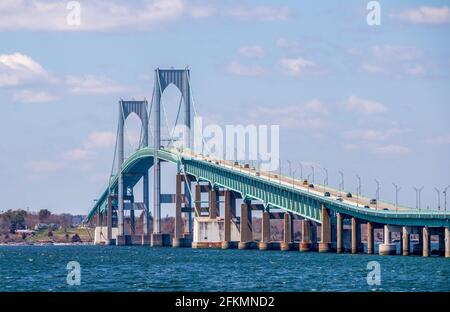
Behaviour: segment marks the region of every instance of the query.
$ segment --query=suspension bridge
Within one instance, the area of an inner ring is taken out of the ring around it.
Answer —
[[[192,149],[191,119],[197,114],[191,86],[189,69],[159,69],[155,69],[155,84],[151,101],[121,100],[119,104],[119,116],[116,145],[112,171],[107,186],[95,202],[85,221],[95,224],[95,240],[97,244],[118,245],[141,245],[204,248],[250,248],[325,252],[378,253],[382,255],[402,254],[439,255],[450,257],[450,214],[446,211],[420,211],[365,198],[357,194],[356,198],[340,189],[336,190],[324,185],[320,186],[310,181],[255,167],[244,161],[224,160]],[[165,140],[161,137],[163,116],[168,127],[167,115],[161,99],[166,88],[172,84],[180,90],[181,96],[175,123],[180,123],[180,114],[184,128],[183,148],[175,147],[173,133]],[[134,113],[141,119],[141,135],[139,148],[125,160],[124,152],[124,125],[127,118]],[[178,169],[174,178],[176,194],[161,194],[161,166],[163,162],[173,164]],[[170,203],[174,213],[174,229],[172,233],[163,233],[161,223],[161,204]],[[282,241],[272,241],[270,221],[275,219],[283,219]],[[261,213],[261,234],[255,238],[253,213]],[[141,201],[136,200],[133,191],[140,181],[143,188]],[[382,232],[382,243],[375,246],[375,231]],[[294,233],[294,224],[300,224],[300,235],[297,241]],[[432,236],[438,246],[433,251]],[[141,212],[137,220],[135,212]],[[150,182],[150,169],[153,173]],[[136,222],[141,224],[139,231]]]

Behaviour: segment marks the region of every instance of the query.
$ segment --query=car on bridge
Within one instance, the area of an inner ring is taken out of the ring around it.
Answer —
[[[343,202],[343,200],[342,196],[339,195],[336,199],[338,201]]]
[[[314,188],[314,185],[312,183],[307,186],[310,188]]]
[[[370,204],[374,205],[377,204],[377,200],[375,199],[371,199],[370,202]]]
[[[346,195],[347,198],[352,198],[352,195],[349,191]]]
[[[306,186],[308,185],[308,180],[304,179],[306,180],[303,180],[303,185]]]
[[[324,194],[325,197],[330,197],[330,192],[326,191]]]

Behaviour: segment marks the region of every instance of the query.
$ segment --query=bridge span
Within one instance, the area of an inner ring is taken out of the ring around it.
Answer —
[[[96,242],[115,245],[137,244],[157,246],[190,247],[198,248],[211,247],[244,249],[248,248],[271,249],[329,252],[375,253],[375,231],[382,232],[383,243],[378,245],[378,253],[382,255],[401,254],[405,255],[414,254],[429,256],[435,253],[450,258],[450,213],[443,211],[419,211],[411,209],[394,210],[367,204],[342,197],[332,192],[321,192],[304,181],[271,172],[266,172],[246,164],[216,159],[193,152],[187,140],[184,150],[162,146],[160,134],[161,94],[168,85],[173,83],[179,88],[184,99],[185,126],[189,129],[192,103],[188,69],[156,69],[154,95],[151,103],[153,118],[153,145],[161,148],[150,147],[148,143],[148,113],[146,101],[119,101],[118,162],[117,171],[88,214],[87,221],[96,223]],[[141,119],[144,131],[141,148],[125,160],[123,153],[123,124],[130,113],[136,113]],[[161,194],[160,175],[162,161],[172,163],[178,168],[175,179],[176,193],[172,196]],[[174,203],[174,233],[161,233],[161,203]],[[272,241],[270,221],[275,218],[283,218],[283,238],[281,242]],[[252,211],[261,210],[261,235],[258,239],[254,237]],[[141,179],[143,180],[143,202],[136,202],[132,190]],[[150,213],[149,169],[153,169],[153,214]],[[141,210],[142,232],[136,232],[135,210]],[[301,222],[300,238],[296,242],[294,234],[294,223],[297,219]],[[436,239],[437,249],[432,250],[432,237]],[[398,243],[394,241],[393,233],[397,233]],[[125,215],[129,211],[128,222]],[[366,235],[361,235],[364,228]]]

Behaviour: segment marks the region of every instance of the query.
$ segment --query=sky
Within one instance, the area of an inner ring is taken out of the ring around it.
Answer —
[[[400,186],[399,204],[415,207],[415,193],[412,186],[423,187],[421,208],[437,209],[438,197],[434,187],[440,190],[441,207],[445,206],[442,189],[450,183],[450,8],[447,1],[379,1],[380,25],[368,25],[368,1],[221,1],[166,0],[114,1],[79,1],[79,12],[71,1],[41,0],[5,0],[0,2],[0,199],[0,211],[19,208],[36,211],[45,208],[54,212],[87,213],[94,200],[106,186],[111,171],[120,98],[151,99],[154,69],[160,67],[190,68],[192,88],[198,113],[208,122],[221,125],[234,124],[280,125],[280,153],[283,171],[287,172],[287,159],[304,163],[304,176],[310,173],[309,165],[315,166],[316,181],[324,181],[324,167],[329,171],[329,184],[337,187],[340,180],[339,170],[344,172],[346,189],[356,193],[357,175],[361,176],[363,195],[375,197],[375,178],[381,182],[380,198],[391,202],[395,201],[394,182]],[[132,118],[126,122],[128,156],[135,147],[140,128],[138,118]],[[163,97],[171,121],[180,94],[171,86]],[[172,192],[175,169],[164,165],[163,192]]]

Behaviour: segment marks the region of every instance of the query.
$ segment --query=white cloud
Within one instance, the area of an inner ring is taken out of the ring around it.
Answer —
[[[346,103],[346,107],[349,111],[353,111],[361,113],[368,114],[381,113],[386,111],[387,110],[386,106],[381,103],[374,101],[364,99],[351,95]]]
[[[91,152],[87,150],[83,149],[74,149],[63,153],[63,157],[65,160],[74,161],[86,160],[91,154]]]
[[[328,123],[323,117],[329,112],[324,105],[317,100],[314,99],[300,105],[291,105],[280,107],[281,106],[273,107],[264,107],[260,106],[255,108],[252,112],[250,118],[254,118],[260,122],[264,119],[273,124],[279,124],[284,128],[317,130],[325,128]]]
[[[297,57],[299,58],[283,58],[279,61],[285,73],[289,75],[299,76],[304,74],[311,73],[311,69],[315,68],[315,64],[311,61],[305,59],[301,57]]]
[[[15,53],[13,54],[4,54],[0,55],[0,87],[14,87],[27,84],[51,80],[49,75],[41,65],[28,56],[20,53]]]
[[[39,91],[24,90],[20,91],[14,92],[12,97],[14,102],[31,103],[39,103],[50,102],[54,101],[58,99],[58,97],[54,95],[52,95],[44,91]]]
[[[260,46],[256,45],[252,45],[250,46],[244,46],[240,47],[238,51],[241,55],[251,58],[261,58],[264,54],[264,49]]]
[[[216,13],[217,9],[211,6],[195,6],[190,9],[190,13],[193,18],[205,18],[213,16]]]
[[[395,12],[390,14],[391,17],[399,20],[405,22],[415,24],[443,24],[450,23],[450,10],[448,6],[439,7],[425,6],[421,6],[413,9],[407,9],[400,12]]]
[[[105,31],[113,29],[119,29],[152,30],[157,27],[166,22],[174,20],[181,16],[185,10],[185,6],[183,0],[158,0],[133,2],[133,4],[117,1],[105,1],[95,0],[85,1],[81,3],[81,25],[77,26],[69,26],[66,19],[69,11],[66,8],[67,2],[56,0],[34,0],[32,1],[14,1],[2,2],[0,9],[0,30],[10,30],[14,29],[29,30],[62,31]]]
[[[380,155],[385,156],[400,156],[409,154],[411,152],[409,148],[401,145],[391,144],[388,145],[373,147],[373,152]]]
[[[276,47],[287,50],[291,52],[298,53],[303,52],[303,46],[298,41],[292,40],[282,37],[280,38],[278,38],[275,43]]]
[[[127,92],[131,90],[131,88],[126,86],[121,85],[108,77],[89,75],[82,76],[67,76],[65,80],[69,92],[76,95],[98,95],[116,93]]]
[[[375,74],[386,73],[386,70],[380,66],[372,64],[364,63],[361,67],[363,70],[372,74]]]
[[[30,170],[35,173],[48,173],[55,172],[61,170],[64,166],[60,162],[43,160],[39,160],[35,161],[31,161],[25,164],[26,168]]]
[[[360,141],[360,140],[367,141],[383,141],[388,139],[402,132],[400,129],[395,128],[391,128],[391,129],[382,130],[368,129],[357,129],[348,131],[343,134],[346,139]]]
[[[264,74],[265,72],[263,68],[259,66],[255,65],[244,65],[234,61],[231,61],[226,67],[226,71],[231,74],[242,76],[260,76]]]
[[[286,7],[277,7],[261,6],[257,6],[252,8],[241,7],[237,7],[229,9],[225,11],[225,15],[239,19],[245,21],[284,21],[290,19],[290,10]]]
[[[89,149],[110,147],[114,146],[116,138],[116,134],[112,132],[102,131],[98,131],[90,133],[87,139],[84,144],[85,148]]]
[[[320,114],[328,114],[328,110],[320,101],[316,99],[313,99],[308,101],[303,105],[303,109],[309,112]]]
[[[409,61],[417,59],[422,53],[422,51],[415,47],[409,46],[387,45],[375,45],[370,48],[370,52],[373,57],[380,60],[390,60]]]
[[[450,144],[450,134],[446,134],[448,135],[442,135],[436,136],[432,138],[427,141],[429,144],[440,145],[445,145]]]

